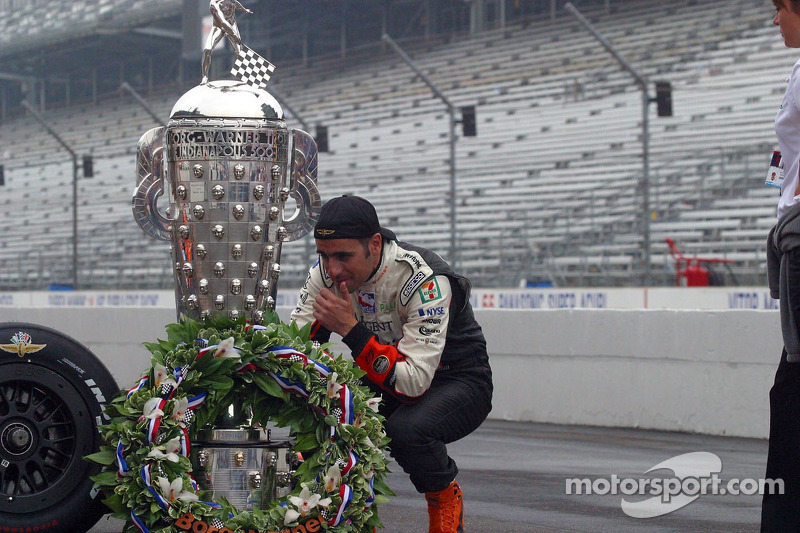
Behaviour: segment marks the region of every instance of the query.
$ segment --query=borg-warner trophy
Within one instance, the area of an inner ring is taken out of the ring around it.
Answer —
[[[234,0],[211,0],[214,23],[203,57],[203,82],[185,93],[174,105],[167,126],[151,129],[140,138],[137,151],[137,182],[132,201],[134,219],[150,237],[170,241],[178,317],[199,320],[210,316],[237,319],[243,316],[251,323],[261,323],[265,311],[274,309],[282,243],[300,238],[312,229],[322,204],[317,188],[317,148],[314,139],[304,131],[287,128],[279,102],[264,89],[274,66],[242,44],[234,17],[235,10],[250,12]],[[275,471],[282,464],[289,469],[293,462],[287,443],[276,445],[253,429],[219,421],[206,432],[206,442],[193,445],[193,459],[200,484],[242,508],[260,507],[288,483],[286,473]],[[211,50],[224,35],[232,42],[236,57],[231,73],[241,81],[207,81]],[[159,211],[157,201],[166,192],[170,203],[165,215]],[[284,213],[288,198],[295,200],[295,213]]]
[[[209,315],[223,315],[235,319],[243,315],[252,323],[260,323],[264,310],[274,308],[282,242],[300,238],[313,228],[321,203],[316,183],[317,151],[315,140],[303,130],[287,129],[281,108],[276,99],[263,89],[265,75],[254,70],[239,66],[251,56],[258,57],[253,63],[266,72],[265,61],[241,44],[242,55],[238,56],[234,69],[247,81],[212,81],[196,86],[181,97],[174,106],[167,126],[151,129],[140,138],[137,153],[137,184],[132,201],[134,218],[147,235],[171,242],[178,318],[200,319]],[[157,200],[166,191],[171,202],[165,217],[157,210]],[[297,210],[286,219],[284,209],[290,196],[295,202]]]

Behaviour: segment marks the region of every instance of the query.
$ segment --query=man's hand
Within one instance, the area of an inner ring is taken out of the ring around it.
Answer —
[[[338,286],[341,296],[337,296],[334,292],[326,288],[322,289],[315,299],[313,306],[314,311],[313,316],[323,327],[342,336],[346,336],[357,323],[353,310],[346,284],[343,282]]]

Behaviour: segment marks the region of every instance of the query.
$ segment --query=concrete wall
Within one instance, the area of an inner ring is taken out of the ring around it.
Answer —
[[[768,393],[780,355],[782,345],[778,313],[768,311],[592,310],[480,310],[475,312],[484,329],[490,348],[495,379],[494,418],[560,423],[649,428],[765,438],[768,433]]]
[[[491,418],[573,424],[648,428],[764,438],[768,434],[768,394],[782,346],[778,313],[771,311],[731,310],[647,310],[585,309],[539,310],[479,309],[475,311],[487,337],[495,381],[495,400]],[[149,354],[140,343],[165,337],[164,326],[176,319],[173,308],[27,308],[0,307],[0,322],[15,321],[31,322],[55,328],[81,341],[105,362],[121,387],[129,387],[148,365]],[[281,317],[287,318],[290,308],[280,308]]]

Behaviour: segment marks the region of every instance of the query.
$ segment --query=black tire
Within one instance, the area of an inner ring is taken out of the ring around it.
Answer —
[[[98,450],[101,440],[97,425],[103,423],[103,405],[117,394],[118,388],[107,368],[85,347],[73,339],[51,328],[25,323],[0,323],[0,531],[45,531],[51,533],[85,533],[109,510],[103,504],[89,477],[100,472],[101,466],[85,461],[83,457]],[[21,340],[28,343],[20,348]]]

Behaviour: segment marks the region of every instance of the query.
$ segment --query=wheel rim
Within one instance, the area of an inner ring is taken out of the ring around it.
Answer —
[[[0,512],[29,513],[47,508],[68,495],[82,481],[88,465],[82,460],[82,456],[91,451],[94,439],[92,418],[85,402],[75,388],[61,376],[45,368],[27,364],[4,365],[0,382]]]

